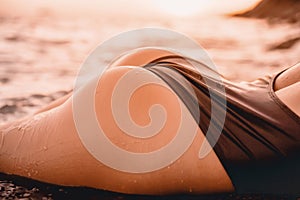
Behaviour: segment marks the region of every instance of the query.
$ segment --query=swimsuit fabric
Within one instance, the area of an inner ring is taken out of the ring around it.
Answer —
[[[252,82],[234,83],[229,81],[217,79],[218,74],[203,64],[198,63],[197,67],[199,71],[192,69],[186,61],[186,59],[178,56],[169,56],[153,61],[144,67],[158,76],[165,81],[185,104],[205,135],[229,176],[237,192],[290,193],[300,193],[300,118],[282,102],[276,95],[273,89],[273,85],[276,78],[280,73],[273,77],[269,76],[264,77]],[[212,115],[212,104],[217,112],[225,113],[225,121],[221,119],[222,115],[216,114]],[[190,60],[192,64],[198,62]],[[226,94],[220,92],[222,88]],[[221,131],[221,135],[216,134]]]

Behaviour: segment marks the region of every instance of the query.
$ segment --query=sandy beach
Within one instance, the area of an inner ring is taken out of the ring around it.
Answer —
[[[74,19],[61,17],[45,11],[41,10],[32,16],[20,17],[0,15],[0,124],[15,120],[27,115],[33,113],[50,102],[66,94],[71,91],[78,71],[81,65],[90,52],[99,44],[112,36],[128,30],[147,27],[167,28],[185,34],[203,46],[216,65],[220,73],[232,81],[250,81],[262,76],[275,73],[300,61],[300,24],[281,21],[274,23],[264,19],[259,19],[225,16],[199,16],[191,18],[167,17],[157,19],[143,16],[138,19],[130,18],[123,18],[101,17],[92,19],[86,18],[78,18]],[[14,177],[11,178],[2,174],[0,178],[0,199],[9,199],[9,188],[23,188],[20,196],[14,195],[11,199],[62,199],[74,197],[64,193],[65,191],[76,194],[76,190],[70,190],[52,186],[34,186],[34,182],[23,187],[24,181]],[[134,197],[120,196],[116,194],[99,193],[85,189],[91,197],[86,199],[129,199]],[[226,195],[221,196],[207,196],[202,199],[242,199],[242,196]],[[99,61],[99,66],[105,65],[110,61],[103,59]],[[171,197],[171,199],[187,199],[187,197]],[[56,191],[57,198],[52,197],[52,191]],[[263,195],[253,199],[265,199]],[[290,198],[289,196],[280,196],[281,199]],[[192,199],[199,199],[199,197],[188,197]],[[273,196],[266,196],[266,198],[273,198]],[[107,53],[113,53],[114,49]],[[50,191],[44,188],[50,187]],[[141,199],[148,199],[146,196]]]

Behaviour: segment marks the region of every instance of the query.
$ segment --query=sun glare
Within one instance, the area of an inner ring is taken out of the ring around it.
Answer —
[[[205,11],[205,9],[209,7],[210,1],[206,0],[155,0],[155,4],[162,12],[166,12],[166,14],[170,14],[180,16],[190,16],[195,14],[201,11]]]

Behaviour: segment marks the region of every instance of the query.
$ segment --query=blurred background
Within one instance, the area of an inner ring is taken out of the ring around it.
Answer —
[[[250,81],[267,74],[275,73],[300,61],[300,0],[174,0],[80,0],[0,0],[0,124],[17,119],[34,112],[41,107],[71,91],[78,71],[84,60],[97,45],[115,35],[128,30],[147,27],[167,28],[184,34],[195,40],[204,47],[216,65],[219,72],[232,81]],[[23,181],[11,176],[0,174],[0,199],[14,199],[18,198],[29,199],[72,199],[77,198],[92,199],[90,193],[81,188],[73,191],[36,183],[28,180]],[[212,196],[208,199],[242,199],[241,195],[230,195],[220,196]],[[100,193],[97,199],[128,199],[114,195]],[[246,195],[245,199],[278,199],[275,197]],[[99,66],[105,65],[108,61],[104,59],[99,59]],[[106,54],[113,53],[115,49],[110,49]]]
[[[97,45],[113,36],[122,32],[138,28],[150,27],[167,28],[185,34],[203,46],[215,63],[219,71],[227,78],[233,81],[249,81],[263,75],[273,73],[299,62],[300,44],[299,40],[300,34],[299,22],[300,16],[299,0],[157,0],[93,0],[89,1],[81,0],[0,0],[0,123],[20,117],[32,112],[51,101],[63,95],[72,89],[76,74],[82,63],[88,55]],[[107,60],[99,60],[99,66],[105,64]]]

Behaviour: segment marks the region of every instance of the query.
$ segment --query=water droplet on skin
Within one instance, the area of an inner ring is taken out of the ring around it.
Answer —
[[[46,151],[48,150],[48,147],[44,146],[43,145],[43,150]]]
[[[132,181],[135,183],[137,183],[137,180]]]
[[[22,124],[18,126],[17,129],[19,131],[23,128]]]
[[[27,173],[28,177],[31,177],[31,173],[29,172]]]
[[[47,115],[44,113],[39,113],[39,114],[34,116],[32,121],[38,121],[45,117]]]
[[[189,192],[192,193],[193,192],[192,188],[189,188]]]

